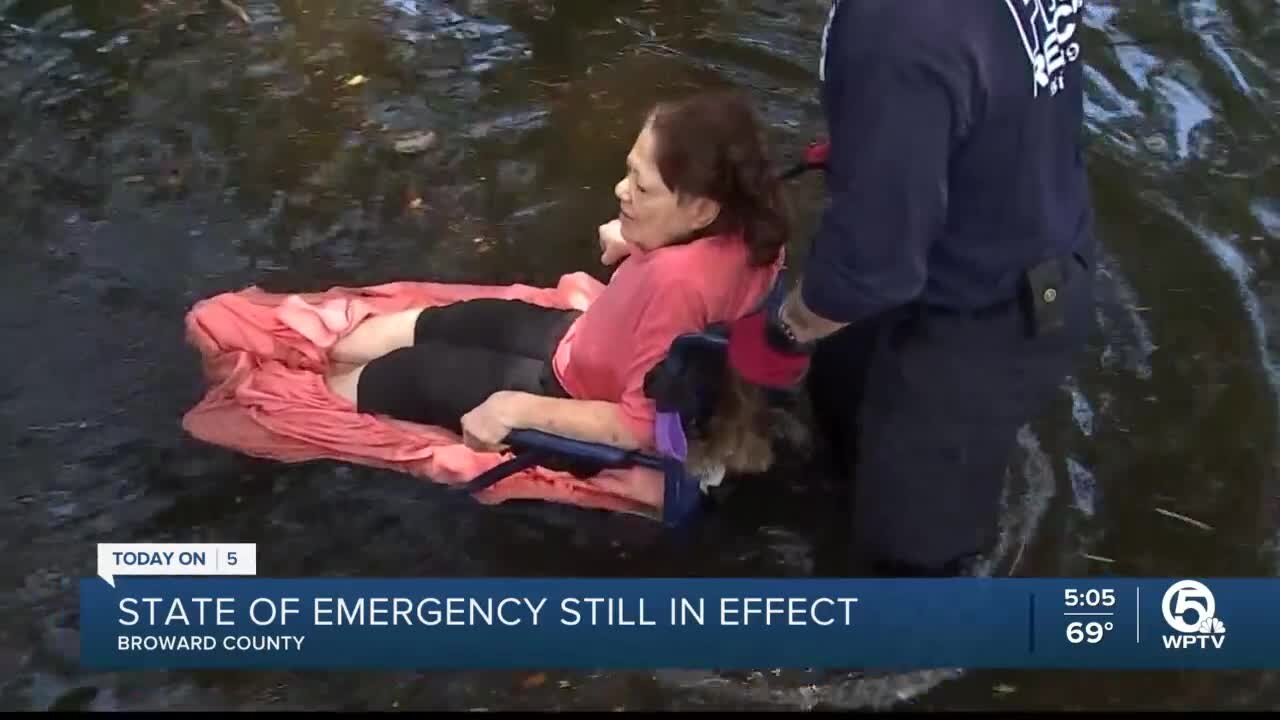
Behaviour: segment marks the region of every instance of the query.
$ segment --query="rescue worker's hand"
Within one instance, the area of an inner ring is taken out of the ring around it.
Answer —
[[[620,220],[615,219],[610,222],[599,226],[599,240],[602,253],[601,262],[606,266],[611,266],[631,253],[631,248],[622,236]]]
[[[461,420],[464,442],[470,449],[480,452],[501,452],[508,448],[502,443],[515,427],[515,418],[518,411],[518,393],[499,391],[492,395],[484,402],[464,415]]]
[[[730,329],[728,351],[728,364],[743,380],[759,386],[774,389],[792,389],[801,382],[809,368],[811,347],[788,342],[785,331],[779,328],[771,308],[750,314],[734,323]]]

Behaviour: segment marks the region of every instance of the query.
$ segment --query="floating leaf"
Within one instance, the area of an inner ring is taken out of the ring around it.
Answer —
[[[1206,531],[1213,531],[1212,526],[1185,515],[1157,507],[1153,510],[1158,513],[1174,519],[1182,521]]]
[[[251,25],[252,21],[246,10],[236,3],[231,0],[221,0],[221,3],[224,8],[236,15],[247,25]]]
[[[435,133],[430,131],[408,133],[397,138],[394,142],[394,147],[397,152],[404,154],[413,154],[423,152],[434,146],[436,139]]]
[[[1084,466],[1073,458],[1067,458],[1067,464],[1076,508],[1088,516],[1093,516],[1095,510],[1096,480],[1092,473]]]

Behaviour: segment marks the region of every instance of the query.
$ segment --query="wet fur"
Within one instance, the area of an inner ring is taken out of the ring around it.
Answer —
[[[812,437],[805,423],[790,409],[769,404],[764,391],[737,378],[732,372],[727,372],[720,391],[718,406],[705,431],[690,438],[688,463],[690,470],[698,476],[717,478],[710,484],[719,484],[719,477],[762,474],[771,469],[777,459],[775,443],[780,441],[806,455],[812,451]]]

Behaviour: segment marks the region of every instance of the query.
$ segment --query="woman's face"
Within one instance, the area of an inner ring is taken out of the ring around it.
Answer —
[[[656,163],[655,140],[650,124],[646,123],[627,156],[627,174],[615,187],[615,193],[620,203],[619,216],[622,236],[630,244],[646,252],[658,249],[710,224],[717,216],[718,208],[714,202],[705,198],[679,198],[663,181]]]

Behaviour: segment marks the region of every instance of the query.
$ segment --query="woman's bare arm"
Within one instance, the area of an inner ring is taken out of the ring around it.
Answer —
[[[462,420],[465,440],[476,449],[501,449],[508,432],[519,429],[537,430],[586,442],[599,443],[626,449],[640,449],[641,443],[624,423],[618,403],[560,398],[513,391],[501,391],[494,394],[478,407],[467,413]]]
[[[522,394],[516,427],[534,429],[587,442],[593,442],[630,450],[640,449],[640,445],[632,432],[624,423],[617,403],[602,401],[592,401],[526,394]]]

